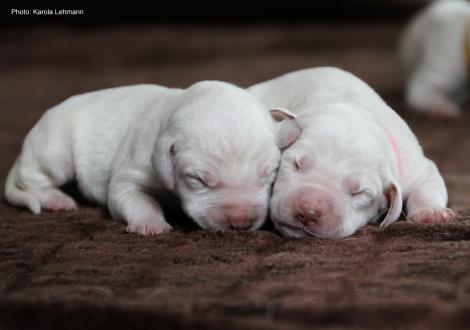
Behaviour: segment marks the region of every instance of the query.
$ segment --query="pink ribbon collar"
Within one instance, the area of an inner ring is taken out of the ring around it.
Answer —
[[[385,128],[385,130],[392,146],[392,148],[394,155],[396,159],[396,162],[399,175],[401,175],[402,171],[401,160],[400,154],[396,138],[395,137],[391,131],[387,128]]]

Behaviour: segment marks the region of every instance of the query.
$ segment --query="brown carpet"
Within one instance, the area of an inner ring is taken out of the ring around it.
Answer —
[[[344,26],[312,25],[267,26],[259,25],[234,27],[214,26],[139,26],[93,29],[74,29],[58,27],[3,30],[0,36],[0,183],[2,187],[7,173],[20,149],[22,139],[44,111],[71,95],[106,87],[144,82],[183,87],[202,79],[222,79],[244,86],[293,70],[317,65],[336,65],[351,71],[370,83],[409,123],[418,136],[427,154],[438,163],[448,184],[451,204],[458,212],[458,222],[452,225],[423,227],[400,222],[383,231],[370,225],[353,237],[338,241],[309,238],[298,240],[284,240],[270,228],[253,233],[215,233],[198,230],[177,210],[169,211],[168,220],[178,228],[171,233],[153,237],[143,237],[126,233],[124,224],[112,222],[104,209],[84,203],[77,212],[59,214],[45,213],[38,217],[0,202],[0,329],[150,329],[154,328],[207,329],[306,329],[314,327],[330,329],[430,329],[468,329],[470,322],[470,118],[468,110],[458,121],[448,122],[427,119],[406,113],[403,104],[400,72],[396,57],[396,43],[401,27],[397,25],[355,25]]]

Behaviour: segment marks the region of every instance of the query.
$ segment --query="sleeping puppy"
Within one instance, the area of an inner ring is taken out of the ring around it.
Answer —
[[[468,78],[468,72],[470,65],[470,3],[462,0],[443,0],[434,2],[416,17],[406,30],[402,38],[401,51],[401,60],[407,75],[406,100],[409,106],[414,110],[431,114],[449,117],[456,116],[461,110],[456,102],[458,98],[466,98],[466,82]]]
[[[6,183],[5,195],[8,203],[29,208],[32,213],[39,214],[42,209],[53,211],[76,210],[76,201],[57,188],[75,178],[82,193],[88,198],[108,207],[113,218],[127,221],[127,231],[146,235],[162,233],[171,229],[154,194],[160,191],[172,191],[178,196],[186,213],[203,228],[219,230],[234,229],[254,230],[261,226],[266,216],[271,186],[281,157],[279,149],[291,143],[297,137],[288,130],[290,126],[274,121],[262,103],[243,89],[218,81],[198,82],[185,90],[164,88],[156,85],[139,85],[108,89],[75,96],[47,111],[26,137],[20,154],[9,174]],[[277,121],[292,122],[293,115],[286,111],[276,110],[271,113]]]
[[[301,237],[307,234],[316,236],[337,238],[349,236],[366,224],[378,220],[386,213],[380,227],[388,226],[399,218],[405,200],[409,220],[420,223],[444,223],[454,219],[454,213],[446,207],[447,201],[446,188],[435,164],[424,156],[418,141],[404,121],[365,83],[351,74],[336,68],[324,67],[298,71],[252,86],[248,90],[259,98],[269,107],[281,106],[290,109],[297,117],[296,121],[302,131],[298,140],[283,152],[280,168],[274,186],[270,209],[272,219],[277,229],[288,237]]]

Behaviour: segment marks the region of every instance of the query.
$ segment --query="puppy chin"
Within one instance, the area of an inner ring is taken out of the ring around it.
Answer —
[[[306,227],[289,217],[284,217],[282,221],[274,221],[275,226],[278,231],[285,237],[290,238],[301,238],[309,236],[313,237],[322,238],[332,238],[330,239],[343,238],[352,235],[356,230],[349,230],[341,226],[337,228],[330,228],[326,229],[318,228]]]
[[[227,225],[229,224],[224,224],[219,222],[213,221],[209,221],[205,220],[205,224],[204,226],[200,224],[200,226],[204,229],[214,231],[226,231],[230,230],[230,226]]]
[[[198,219],[194,218],[194,220],[198,225],[204,229],[216,231],[226,231],[231,230],[231,228],[228,222],[224,221],[222,222],[218,220],[212,219],[208,217],[202,217]],[[264,224],[265,220],[265,216],[257,219],[251,226],[246,229],[246,231],[254,231],[258,229]]]
[[[319,238],[326,238],[331,239],[342,238],[349,235],[342,235],[340,230],[330,231],[325,231],[309,229],[307,226],[304,230],[310,235]]]
[[[291,227],[290,225],[277,223],[275,221],[275,228],[281,233],[283,237],[290,238],[302,238],[307,236],[307,232],[306,234],[302,229]]]
[[[212,220],[208,217],[205,215],[201,215],[193,216],[189,215],[202,229],[216,231],[225,231],[230,229],[229,223]]]
[[[339,229],[337,233],[337,238],[344,238],[353,235],[361,226],[354,225],[353,223],[348,223],[347,221],[343,221],[343,222],[342,226]]]
[[[290,238],[300,238],[308,236],[302,229],[302,225],[295,220],[290,217],[287,212],[276,213],[272,207],[271,212],[271,219],[277,231],[279,231],[283,237]]]

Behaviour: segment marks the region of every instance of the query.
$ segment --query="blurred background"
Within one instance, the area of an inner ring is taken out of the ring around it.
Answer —
[[[147,82],[182,87],[203,79],[223,79],[244,86],[290,71],[311,66],[336,65],[368,78],[368,82],[387,93],[391,93],[390,84],[398,79],[399,72],[395,57],[398,34],[407,20],[428,1],[421,0],[363,1],[304,1],[274,4],[268,1],[213,4],[209,2],[167,3],[153,6],[129,5],[66,7],[84,11],[82,15],[20,15],[11,13],[11,9],[31,9],[36,7],[4,6],[1,23],[1,63],[4,71],[3,79],[13,83],[7,76],[13,72],[13,79],[20,79],[24,88],[45,97],[65,96],[93,89],[132,83]],[[63,7],[37,7],[41,9],[59,10]],[[47,94],[37,88],[47,88]]]
[[[70,88],[70,93],[124,83],[149,82],[175,86],[185,86],[201,79],[225,79],[245,86],[287,71],[318,65],[338,65],[357,73],[376,75],[378,70],[390,80],[396,79],[398,73],[394,61],[398,34],[405,22],[428,1],[421,0],[354,1],[321,1],[278,3],[264,1],[211,4],[200,2],[158,4],[154,6],[130,5],[115,5],[107,7],[66,7],[85,11],[83,15],[11,15],[11,9],[24,7],[8,7],[4,9],[1,25],[2,31],[2,62],[6,70],[31,70],[29,74],[35,73],[35,79],[52,79],[40,85],[45,87],[60,81],[61,89]],[[45,77],[39,74],[40,69],[48,73]],[[38,7],[44,9],[63,9],[56,7]],[[30,83],[41,83],[33,78]]]

